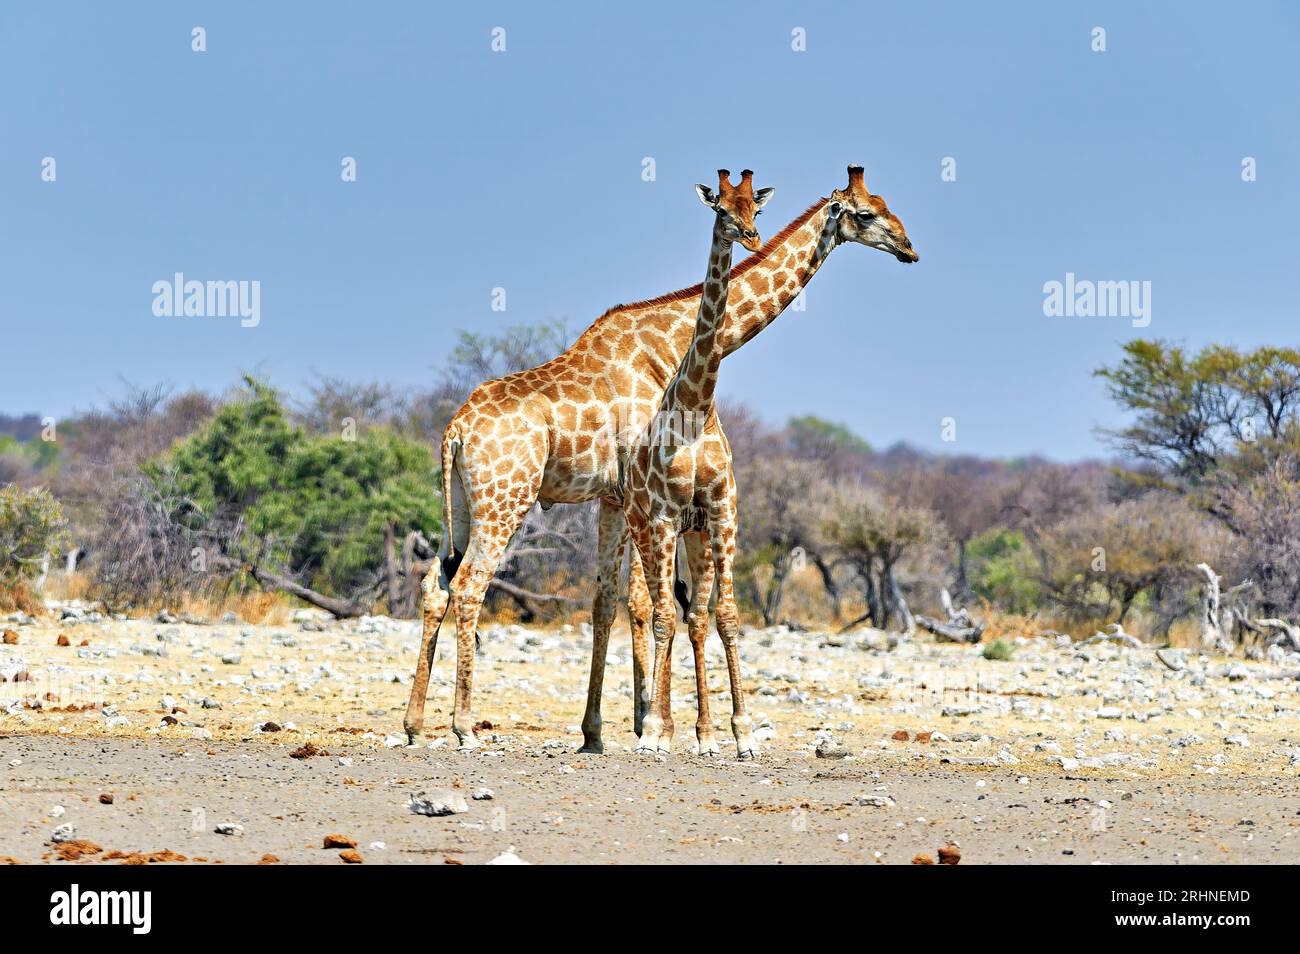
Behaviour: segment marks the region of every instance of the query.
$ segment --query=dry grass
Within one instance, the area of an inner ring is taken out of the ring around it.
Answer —
[[[293,610],[306,604],[296,599],[274,591],[231,592],[224,597],[217,595],[181,595],[170,599],[157,597],[145,600],[131,607],[129,611],[133,616],[152,616],[165,609],[178,614],[189,614],[195,618],[215,620],[231,610],[242,620],[253,624],[280,625],[287,623]],[[91,604],[97,601],[92,581],[85,573],[70,574],[52,573],[45,586],[42,599],[61,600],[81,600]],[[0,611],[5,611],[3,592],[0,592]],[[42,613],[44,609],[42,600],[35,600]],[[29,613],[36,613],[31,609],[18,607]]]
[[[35,616],[41,615],[45,612],[43,602],[24,584],[20,583],[12,586],[0,586],[0,613],[12,613],[18,611]]]
[[[265,625],[285,625],[294,610],[309,605],[299,600],[273,591],[229,592],[225,597],[189,595],[171,599],[153,598],[130,608],[131,616],[152,615],[164,609],[202,619],[216,620],[231,610],[244,622]],[[780,616],[812,629],[836,630],[861,615],[866,609],[855,590],[844,589],[840,616],[835,616],[818,572],[810,567],[788,577]],[[1082,622],[1055,615],[1026,616],[1001,611],[984,600],[968,608],[986,623],[984,643],[998,638],[1037,637],[1048,631],[1067,632],[1077,638],[1086,638],[1102,627],[1098,622]],[[23,612],[38,616],[45,612],[43,599],[95,601],[92,582],[86,574],[51,572],[41,597],[34,596],[28,588],[0,589],[0,613]],[[578,601],[572,604],[557,604],[557,616],[533,621],[530,625],[579,625],[590,622],[590,594],[580,586],[564,586],[557,576],[543,592],[562,592]],[[520,607],[510,599],[498,599],[483,610],[483,623],[510,624],[524,621]],[[1175,621],[1169,632],[1169,644],[1182,648],[1200,648],[1199,627],[1194,619]],[[1151,638],[1149,622],[1135,612],[1126,623],[1126,629],[1140,638]],[[761,627],[764,622],[755,608],[742,606],[742,621]],[[944,614],[937,605],[913,604],[912,611],[940,617]],[[386,604],[381,600],[374,612],[384,612]]]

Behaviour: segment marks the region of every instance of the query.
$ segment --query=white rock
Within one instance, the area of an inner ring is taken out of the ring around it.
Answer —
[[[860,806],[883,808],[891,808],[895,807],[895,801],[891,798],[887,796],[881,796],[874,795],[870,796],[860,796],[856,799],[856,803]]]
[[[428,794],[421,792],[412,798],[409,803],[409,808],[413,813],[432,817],[438,817],[468,812],[469,806],[463,796],[449,790],[445,790]]]

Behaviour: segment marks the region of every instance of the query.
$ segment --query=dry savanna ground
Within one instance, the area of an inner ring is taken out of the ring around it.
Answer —
[[[893,640],[874,630],[840,636],[782,628],[746,630],[742,645],[746,686],[764,754],[755,762],[737,762],[729,736],[730,691],[716,636],[709,645],[712,712],[723,754],[710,760],[693,754],[694,683],[688,642],[679,637],[674,659],[676,741],[667,759],[632,753],[630,641],[615,633],[606,683],[604,756],[577,752],[591,641],[582,627],[486,626],[477,667],[475,708],[484,749],[460,753],[448,729],[452,684],[451,640],[443,637],[427,710],[428,743],[409,748],[400,728],[419,636],[416,623],[375,617],[343,622],[303,611],[277,625],[102,617],[74,603],[38,619],[11,615],[0,663],[0,858],[23,863],[617,863],[660,862],[909,863],[931,859],[972,863],[1227,863],[1292,861],[1300,844],[1300,658],[1277,651],[1258,662],[1041,638],[1015,640],[1010,661],[985,660],[976,646]]]

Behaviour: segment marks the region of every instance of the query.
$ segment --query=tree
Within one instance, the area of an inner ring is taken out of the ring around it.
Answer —
[[[1133,459],[1154,462],[1176,477],[1197,484],[1242,442],[1281,438],[1300,401],[1300,350],[1267,346],[1245,354],[1230,346],[1212,345],[1191,356],[1183,348],[1157,340],[1135,340],[1124,345],[1125,357],[1115,367],[1103,367],[1095,373],[1107,381],[1111,397],[1137,417],[1132,425],[1106,433],[1118,448]]]
[[[339,377],[317,374],[307,388],[307,396],[300,404],[294,417],[308,432],[338,435],[344,433],[347,421],[351,421],[353,427],[384,426],[395,429],[403,428],[407,417],[406,398],[389,385],[378,381],[354,382]]]
[[[860,469],[864,461],[872,455],[872,449],[869,443],[844,425],[828,421],[813,415],[806,415],[791,418],[788,422],[785,431],[788,453],[795,458],[817,464],[830,476],[843,475]]]
[[[1028,614],[1039,608],[1042,597],[1042,582],[1038,563],[1021,532],[1001,528],[989,530],[973,539],[967,549],[970,568],[970,586],[974,594],[1011,613]]]
[[[1300,605],[1300,451],[1284,451],[1276,459],[1263,463],[1257,473],[1221,474],[1214,505],[1215,511],[1238,539],[1237,560],[1227,566],[1238,578],[1254,580],[1254,593],[1264,616],[1293,616]]]
[[[1005,468],[1000,462],[959,455],[909,466],[891,476],[886,484],[893,489],[894,495],[930,509],[940,517],[953,543],[955,554],[955,595],[964,599],[970,592],[967,568],[967,546],[973,537],[998,523],[1003,512],[1006,477]]]
[[[910,612],[902,595],[898,572],[905,558],[914,560],[947,547],[950,543],[941,521],[932,510],[890,499],[871,488],[848,485],[839,488],[824,529],[827,538],[856,571],[864,589],[867,613],[852,625],[869,618],[874,626],[885,629],[895,616],[910,629]]]
[[[1222,452],[1222,425],[1236,421],[1241,407],[1227,396],[1227,367],[1220,354],[1188,356],[1182,348],[1157,340],[1138,339],[1124,344],[1125,357],[1115,367],[1103,367],[1095,373],[1106,381],[1113,400],[1136,415],[1135,422],[1124,428],[1104,432],[1123,453],[1135,459],[1154,461],[1178,477],[1195,481],[1211,471]]]
[[[764,457],[755,460],[737,475],[740,504],[741,557],[737,566],[738,581],[769,626],[779,623],[785,584],[800,555],[822,561],[824,582],[829,578],[833,587],[833,574],[823,558],[821,527],[824,521],[826,503],[830,496],[830,485],[818,467],[812,462],[781,457]],[[764,588],[755,572],[761,567],[771,567],[772,579]]]
[[[169,452],[149,461],[119,509],[123,516],[133,515],[144,526],[122,537],[122,547],[105,539],[104,584],[115,584],[124,565],[144,557],[165,571],[158,583],[170,585],[177,558],[192,557],[192,587],[206,585],[206,572],[247,568],[257,580],[350,615],[369,610],[390,575],[385,558],[385,538],[421,529],[433,537],[439,516],[430,450],[380,427],[362,428],[353,439],[308,434],[289,420],[279,395],[266,384],[246,377],[243,392],[223,406],[211,421]]]
[[[40,574],[47,560],[57,556],[66,542],[66,522],[60,505],[46,489],[40,487],[24,490],[11,484],[0,489],[0,588],[11,590],[24,586]]]
[[[1227,543],[1222,529],[1185,500],[1171,494],[1150,493],[1141,498],[1077,514],[1042,534],[1038,541],[1045,570],[1043,582],[1046,592],[1073,617],[1123,623],[1139,596],[1177,598],[1180,605],[1190,607],[1185,595],[1196,579],[1196,564],[1215,560]]]

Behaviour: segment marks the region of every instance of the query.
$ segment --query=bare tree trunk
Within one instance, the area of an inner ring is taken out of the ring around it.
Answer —
[[[882,609],[872,573],[872,568],[869,562],[862,575],[865,582],[867,608],[873,627],[878,628],[883,628]]]
[[[904,634],[909,637],[914,634],[916,627],[915,621],[893,573],[891,567],[887,572],[892,601],[899,614],[903,627]]]
[[[915,620],[919,626],[942,639],[958,642],[979,642],[982,637],[984,622],[973,620],[968,610],[964,608],[956,608],[946,588],[941,590],[941,603],[948,617],[947,623],[942,623],[928,616],[918,615]]]
[[[1245,593],[1254,586],[1253,581],[1248,579],[1228,589],[1226,593],[1221,592],[1221,579],[1207,563],[1201,563],[1196,566],[1206,577],[1206,586],[1203,593],[1200,616],[1201,650],[1230,652],[1235,648],[1237,632],[1242,629],[1258,633],[1260,626],[1268,626],[1268,620],[1250,620],[1249,607],[1245,604]]]
[[[832,603],[833,620],[838,620],[842,612],[842,599],[840,589],[834,578],[833,567],[819,555],[814,557],[814,563],[820,573],[824,587]]]
[[[405,618],[417,616],[421,578],[414,573],[416,561],[416,546],[422,535],[417,531],[410,531],[403,541],[401,564],[403,580],[403,590],[401,615]]]
[[[1080,646],[1106,642],[1117,642],[1134,649],[1144,648],[1144,644],[1134,636],[1125,632],[1121,623],[1115,623],[1105,627],[1112,632],[1099,631],[1092,636],[1078,643]]]
[[[789,569],[789,559],[786,555],[775,560],[773,564],[773,578],[765,598],[763,609],[764,622],[766,626],[774,626],[778,624],[783,598],[783,592],[786,579]]]
[[[346,600],[321,594],[306,587],[289,578],[257,566],[237,561],[217,554],[212,560],[212,566],[226,570],[247,572],[260,583],[288,593],[341,618],[353,618],[367,615],[373,606],[362,599]]]
[[[964,600],[968,598],[970,591],[968,580],[967,561],[967,539],[957,541],[957,576],[954,587],[959,597]]]
[[[1300,651],[1300,627],[1287,621],[1275,618],[1254,619],[1253,624],[1259,627],[1277,630],[1276,634],[1270,639],[1270,643],[1281,643],[1285,639],[1293,650]]]
[[[387,590],[388,614],[394,618],[399,614],[400,590],[400,580],[396,556],[395,525],[390,521],[385,524],[384,533],[385,555],[385,566]]]
[[[1196,566],[1206,577],[1206,585],[1202,595],[1200,618],[1201,650],[1217,649],[1224,640],[1220,614],[1221,608],[1221,595],[1220,578],[1207,563],[1201,563]]]

